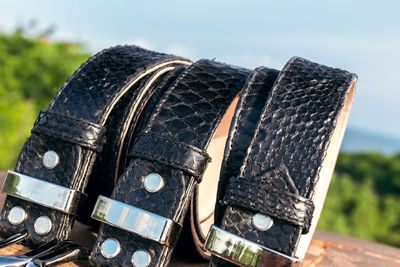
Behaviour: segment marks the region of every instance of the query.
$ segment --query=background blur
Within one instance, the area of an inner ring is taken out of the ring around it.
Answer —
[[[121,1],[62,1],[0,1],[0,170],[12,169],[20,149],[26,138],[40,109],[46,108],[53,95],[78,66],[92,54],[104,48],[119,44],[136,44],[149,49],[185,56],[192,60],[203,58],[215,58],[220,61],[251,68],[261,65],[281,69],[291,56],[300,56],[319,63],[341,68],[357,73],[359,78],[355,100],[344,142],[322,216],[318,228],[400,247],[400,109],[400,30],[400,1],[329,1],[275,1],[271,4],[264,1],[202,1],[201,4],[187,1],[151,1],[145,2]]]

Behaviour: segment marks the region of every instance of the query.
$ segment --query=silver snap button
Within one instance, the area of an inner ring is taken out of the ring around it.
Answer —
[[[57,153],[53,151],[50,150],[45,153],[43,157],[43,165],[48,169],[52,169],[56,167],[59,163],[60,159]]]
[[[273,219],[269,216],[260,213],[256,213],[258,214],[253,215],[252,219],[252,223],[255,228],[260,231],[265,231],[269,230],[272,226],[273,224]]]
[[[151,256],[149,252],[145,250],[138,250],[133,253],[131,261],[132,265],[136,267],[146,267],[150,265],[151,261]]]
[[[151,173],[147,175],[144,180],[144,186],[146,190],[147,191],[153,193],[158,191],[163,188],[164,184],[164,180],[163,179],[159,174],[155,173]]]
[[[20,224],[26,219],[27,215],[24,209],[19,206],[14,206],[9,212],[8,217],[8,221],[13,225],[18,225]]]
[[[45,216],[41,216],[37,218],[34,224],[34,229],[36,233],[43,236],[48,234],[51,231],[52,227],[52,222],[49,217]]]
[[[119,241],[113,238],[108,238],[102,243],[101,248],[101,253],[104,257],[108,259],[113,258],[118,255],[121,249],[121,247]]]

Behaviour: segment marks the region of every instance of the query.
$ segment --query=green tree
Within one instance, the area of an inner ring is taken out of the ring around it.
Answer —
[[[63,83],[81,63],[85,61],[89,56],[82,45],[77,43],[57,42],[50,41],[50,38],[45,31],[33,36],[31,36],[21,28],[10,34],[0,34],[0,170],[13,168],[20,149],[28,136],[38,113],[42,109],[46,108],[52,97],[56,93]]]
[[[400,247],[400,215],[399,164],[399,154],[391,156],[374,153],[359,153],[355,154],[344,153],[340,154],[336,168],[336,172],[331,183],[324,207],[318,226],[319,229],[330,231]]]
[[[354,181],[361,182],[371,179],[374,183],[374,191],[381,195],[389,194],[400,195],[400,153],[392,156],[373,152],[368,153],[341,153],[338,159],[335,171],[339,174],[348,174]]]

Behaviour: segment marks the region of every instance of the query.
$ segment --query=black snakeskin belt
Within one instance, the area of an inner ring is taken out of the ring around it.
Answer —
[[[85,63],[71,76],[55,96],[47,109],[41,112],[32,130],[32,135],[26,142],[21,152],[14,171],[9,171],[2,189],[7,196],[0,220],[0,231],[3,236],[13,236],[3,242],[2,246],[24,239],[25,244],[32,247],[56,240],[61,241],[69,238],[75,216],[80,215],[81,220],[87,222],[91,211],[99,194],[109,195],[113,187],[115,178],[119,176],[118,171],[124,168],[128,146],[132,138],[131,134],[134,130],[142,111],[153,95],[168,87],[191,62],[178,57],[152,52],[133,46],[120,46],[100,52]],[[1,257],[0,266],[9,266],[13,259]],[[48,243],[44,249],[49,250]],[[55,249],[60,248],[58,243]]]
[[[292,58],[279,74],[273,86],[269,87],[270,83],[263,82],[268,88],[260,86],[259,81],[268,80],[278,73],[264,68],[255,70],[245,88],[236,111],[236,116],[232,123],[225,154],[219,185],[215,218],[215,224],[211,229],[205,242],[205,249],[213,253],[210,266],[295,266],[300,265],[307,249],[319,217],[348,117],[355,86],[356,76],[348,72],[316,64],[300,58]],[[255,113],[247,107],[254,100],[254,95],[268,94],[264,107]]]
[[[207,60],[200,60],[187,69],[166,92],[159,103],[152,112],[153,114],[148,122],[134,138],[129,154],[131,161],[124,173],[118,180],[110,199],[100,197],[93,216],[104,223],[101,228],[91,256],[92,262],[98,266],[128,266],[133,264],[139,266],[165,266],[169,260],[196,185],[201,181],[203,174],[210,159],[206,150],[226,110],[245,83],[250,71]],[[104,250],[108,245],[120,248],[115,255],[104,254]],[[150,180],[156,181],[153,185]]]
[[[30,136],[22,151],[15,171],[8,174],[4,189],[9,195],[1,215],[0,231],[5,235],[27,232],[26,244],[33,246],[54,240],[66,240],[70,234],[75,214],[82,214],[81,220],[92,224],[87,215],[102,223],[90,259],[91,264],[98,266],[166,266],[180,235],[186,213],[189,209],[181,240],[187,248],[191,241],[203,257],[211,257],[211,266],[239,265],[244,266],[293,266],[301,263],[315,228],[322,206],[346,124],[354,91],[356,76],[347,72],[316,64],[300,58],[292,58],[281,72],[261,67],[253,71],[207,60],[201,60],[192,64],[187,60],[132,47],[117,47],[94,56],[73,75],[55,97],[47,110],[40,115]],[[60,185],[71,201],[66,204],[61,194],[38,198],[36,191],[53,189],[60,193]],[[39,183],[28,190],[30,183]],[[87,195],[86,204],[81,200]]]

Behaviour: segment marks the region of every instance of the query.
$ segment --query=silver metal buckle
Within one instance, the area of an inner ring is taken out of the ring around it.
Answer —
[[[238,265],[240,266],[253,267],[269,266],[280,267],[297,267],[301,266],[302,262],[300,259],[288,256],[245,239],[224,230],[213,225],[205,242],[205,249],[206,249],[216,256]]]
[[[15,244],[25,239],[28,235],[29,234],[25,231],[23,232],[17,233],[5,239],[0,242],[0,249],[1,249],[8,246]]]
[[[0,267],[21,266],[37,267],[40,266],[54,266],[65,262],[79,260],[88,258],[89,252],[87,249],[69,241],[59,241],[55,239],[29,252],[22,255],[12,256],[0,256]]]
[[[34,203],[70,214],[77,214],[79,206],[85,195],[75,190],[48,182],[32,177],[9,170],[8,171],[1,190],[10,195]]]
[[[147,211],[100,195],[93,210],[91,217],[99,221],[136,234],[143,237],[167,246],[173,246],[175,245],[182,227],[181,225],[169,219]]]

